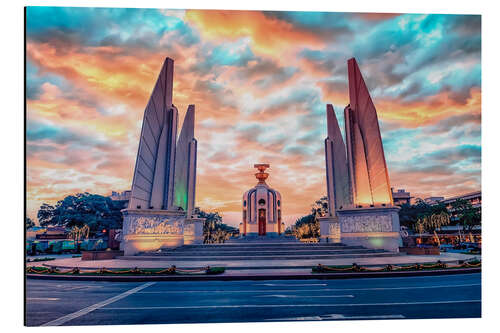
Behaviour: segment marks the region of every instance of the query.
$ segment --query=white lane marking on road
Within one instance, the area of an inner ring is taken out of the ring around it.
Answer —
[[[271,292],[296,292],[329,291],[371,291],[398,290],[421,289],[446,288],[459,288],[466,287],[481,286],[481,284],[463,284],[461,285],[445,285],[423,286],[395,287],[385,287],[363,288],[357,288],[335,289],[330,288],[316,289],[276,289],[272,290],[268,289],[256,290],[177,290],[155,291],[142,291],[138,293],[141,293],[159,294],[176,293],[244,293]]]
[[[78,286],[74,287],[70,287],[63,289],[66,291],[83,290],[87,291],[89,289],[94,289],[103,288],[103,286]]]
[[[103,288],[103,286],[92,285],[88,285],[76,286],[69,287],[66,285],[61,284],[57,284],[55,287],[62,289],[64,291],[70,291],[77,290],[90,289]],[[44,292],[46,292],[46,290],[41,291]]]
[[[471,303],[480,303],[482,300],[462,300],[460,301],[439,301],[417,302],[408,302],[386,303],[352,303],[342,304],[338,303],[330,304],[259,304],[222,305],[210,305],[188,306],[169,306],[147,307],[114,307],[103,308],[100,310],[157,310],[180,309],[205,309],[228,308],[263,308],[286,307],[344,307],[367,306],[386,306],[409,305],[421,305],[444,304]]]
[[[108,299],[85,308],[70,314],[64,316],[41,325],[42,326],[58,326],[76,318],[80,317],[100,308],[124,298],[156,283],[157,282],[148,282],[115,296]]]
[[[351,295],[305,295],[307,296],[301,295],[283,295],[277,294],[275,295],[256,295],[252,297],[256,297],[261,298],[267,297],[286,298],[306,298],[304,299],[313,298],[352,298],[355,296]]]
[[[298,317],[280,318],[266,319],[266,321],[288,321],[286,320],[295,321],[300,321],[323,320],[333,320],[344,319],[348,320],[349,319],[353,320],[360,319],[403,319],[406,317],[400,314],[396,315],[383,315],[361,316],[347,316],[340,314],[328,314],[326,315],[314,316]]]
[[[312,283],[306,284],[308,283],[300,284],[288,284],[270,283],[263,283],[261,284],[251,284],[254,286],[290,286],[288,287],[295,286],[327,286],[327,284],[325,283],[315,283],[317,284]]]
[[[61,298],[41,298],[33,297],[29,297],[28,296],[27,301],[56,301],[60,299]]]
[[[410,279],[414,280],[427,279],[427,278],[432,279],[437,279],[435,278],[441,279],[443,275],[430,275],[426,276],[409,276],[404,278],[408,280]],[[461,278],[465,278],[468,280],[473,278],[477,275],[481,275],[481,273],[466,273],[464,274],[459,274],[453,275],[454,277]],[[365,278],[359,278],[356,280],[385,280],[389,279],[391,280],[399,278],[397,277],[385,277],[369,278],[363,277]]]

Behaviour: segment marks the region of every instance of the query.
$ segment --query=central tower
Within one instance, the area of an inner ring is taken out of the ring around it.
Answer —
[[[240,235],[245,236],[260,236],[277,237],[283,233],[284,226],[281,221],[281,217],[282,205],[281,196],[279,192],[269,187],[265,180],[270,176],[264,171],[271,166],[268,164],[255,164],[254,166],[259,172],[254,175],[258,181],[256,186],[245,192],[243,196],[242,221],[240,224]]]

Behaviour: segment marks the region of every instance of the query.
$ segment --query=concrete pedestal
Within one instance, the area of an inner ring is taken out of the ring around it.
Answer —
[[[320,225],[320,234],[321,242],[341,243],[341,236],[340,225],[338,217],[330,216],[320,217],[318,218]]]
[[[142,210],[126,209],[122,211],[124,217],[123,228],[123,250],[125,256],[134,255],[138,254],[139,252],[154,251],[164,248],[172,248],[184,245],[184,220],[186,219],[185,212],[181,211],[155,210]]]
[[[402,240],[399,232],[400,228],[398,211],[401,208],[393,206],[388,207],[373,207],[337,210],[337,214],[339,219],[341,234],[341,242],[346,245],[361,246],[374,249],[382,249],[395,252],[399,252],[399,247],[402,246]]]
[[[203,227],[205,220],[204,218],[193,217],[185,219],[184,224],[184,245],[199,244],[203,244]]]

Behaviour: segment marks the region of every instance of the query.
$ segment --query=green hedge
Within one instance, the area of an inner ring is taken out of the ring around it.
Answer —
[[[223,267],[209,267],[207,271],[206,270],[206,274],[221,274],[225,272],[225,268]]]
[[[26,268],[26,273],[31,274],[58,275],[80,275],[93,276],[97,275],[102,276],[117,276],[121,275],[130,276],[155,275],[161,276],[162,275],[190,275],[221,274],[225,272],[225,267],[211,267],[194,270],[186,270],[178,269],[173,266],[169,268],[149,268],[141,269],[137,268],[129,269],[110,269],[102,268],[91,271],[81,271],[77,268],[62,270],[56,268],[40,267],[31,266]]]
[[[453,269],[481,267],[481,261],[476,259],[470,261],[462,262],[456,265],[443,263],[439,261],[432,263],[418,263],[410,265],[401,266],[388,264],[383,267],[366,267],[360,266],[355,263],[351,265],[333,266],[319,265],[312,268],[312,273],[338,273],[357,272],[362,273],[377,272],[400,271],[408,271],[431,270]]]

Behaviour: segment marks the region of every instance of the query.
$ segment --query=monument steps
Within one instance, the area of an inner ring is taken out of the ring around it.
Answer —
[[[289,242],[278,243],[256,242],[249,243],[245,242],[239,243],[231,243],[227,242],[220,244],[221,243],[213,244],[204,244],[184,245],[181,247],[176,248],[179,249],[181,248],[186,249],[191,249],[200,248],[204,249],[217,248],[223,248],[227,249],[232,248],[293,248],[295,249],[310,248],[364,248],[364,247],[356,245],[357,246],[350,246],[340,243],[311,243]]]
[[[232,238],[227,240],[225,244],[232,244],[255,243],[264,243],[281,244],[285,243],[289,244],[291,243],[300,244],[304,244],[299,240],[293,237],[285,236],[272,237],[264,236],[247,236],[240,238]]]
[[[328,255],[296,255],[252,256],[202,256],[204,257],[196,256],[173,256],[151,255],[127,256],[120,257],[117,259],[134,260],[159,261],[237,261],[260,260],[313,260],[321,259],[324,260],[328,259],[351,258],[358,258],[381,257],[393,256],[396,254],[389,252],[381,252],[379,253],[344,254]]]
[[[354,250],[358,250],[367,249],[360,246],[331,247],[313,247],[309,248],[305,247],[269,247],[218,247],[196,248],[190,248],[188,249],[181,247],[173,249],[166,249],[165,252],[197,252],[232,251],[257,251],[255,250],[264,251],[314,251],[322,251],[320,250],[329,251],[339,251]]]
[[[289,250],[261,251],[256,249],[251,251],[202,251],[168,251],[157,253],[149,253],[144,255],[171,256],[185,256],[183,257],[191,256],[195,257],[218,256],[265,256],[288,255],[318,255],[353,254],[376,253],[383,253],[383,250],[369,249],[341,250]]]
[[[279,242],[273,243],[251,242],[253,243],[243,242],[239,243],[187,245],[172,249],[166,249],[154,252],[144,252],[134,256],[127,256],[119,257],[119,259],[133,260],[186,261],[229,261],[270,260],[320,260],[344,258],[360,258],[393,256],[398,254],[380,249],[369,249],[359,246],[349,246],[339,243],[315,243]]]

